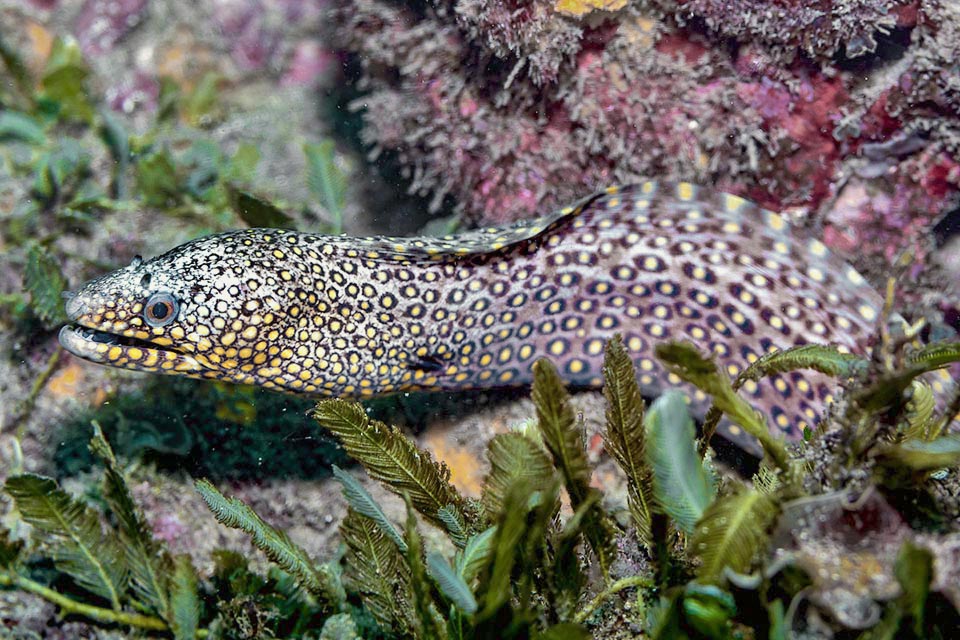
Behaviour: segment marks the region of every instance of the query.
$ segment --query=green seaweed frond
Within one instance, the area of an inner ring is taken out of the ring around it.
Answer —
[[[581,538],[591,524],[589,517],[595,509],[599,508],[602,497],[598,492],[590,495],[564,524],[561,530],[550,534],[550,547],[552,551],[544,568],[544,574],[547,585],[544,594],[557,618],[562,621],[571,621],[575,616],[587,579],[576,550]]]
[[[438,516],[443,524],[450,539],[458,548],[462,548],[466,543],[471,533],[463,517],[460,512],[453,504],[445,506],[438,510]]]
[[[190,640],[209,635],[213,627],[228,638],[255,618],[263,633],[272,637],[277,629],[295,630],[320,612],[317,605],[284,573],[268,581],[247,571],[244,558],[224,552],[214,553],[225,579],[203,583],[188,556],[171,557],[165,544],[154,538],[144,515],[133,500],[124,473],[97,424],[89,447],[104,464],[101,496],[109,511],[111,526],[105,526],[98,513],[82,500],[69,497],[52,479],[31,475],[11,476],[3,488],[18,506],[14,514],[33,526],[31,540],[42,545],[11,544],[6,531],[0,532],[0,586],[11,586],[38,595],[59,607],[65,614],[82,616],[101,623],[169,633],[177,640]],[[32,577],[33,563],[27,551],[36,551],[88,593],[91,602],[83,601],[80,590],[60,591],[54,582],[50,587]],[[338,606],[344,602],[345,594],[338,592]]]
[[[446,640],[447,636],[442,618],[433,601],[431,593],[431,584],[427,576],[422,540],[418,531],[416,515],[409,496],[404,496],[407,510],[407,514],[404,538],[407,544],[407,552],[405,557],[410,571],[410,582],[413,599],[413,608],[417,618],[417,636],[426,640]]]
[[[76,39],[57,37],[53,42],[51,51],[41,78],[41,85],[43,92],[43,99],[57,105],[61,116],[68,119],[90,123],[94,120],[94,108],[89,99],[85,86],[90,70],[84,59]]]
[[[868,360],[858,355],[840,352],[836,347],[829,345],[807,344],[765,354],[751,364],[739,374],[733,384],[733,389],[738,389],[748,380],[756,381],[771,375],[805,369],[811,369],[839,379],[847,379],[863,373],[868,365]]]
[[[774,496],[768,493],[742,487],[733,493],[717,499],[708,507],[699,520],[690,542],[690,550],[702,560],[696,575],[704,582],[718,582],[725,567],[740,573],[746,572],[767,543],[769,530],[780,510]]]
[[[57,568],[70,576],[81,587],[109,601],[112,609],[119,610],[128,579],[128,569],[124,559],[124,551],[117,537],[111,532],[104,532],[99,515],[92,509],[63,491],[53,479],[31,474],[10,477],[5,484],[5,490],[14,500],[21,517],[43,534],[51,548],[51,555]]]
[[[916,439],[880,447],[879,456],[893,465],[919,472],[960,466],[960,434],[949,434],[930,441]]]
[[[582,431],[578,426],[567,393],[555,368],[548,360],[541,359],[533,365],[533,385],[531,394],[544,442],[552,457],[554,464],[563,478],[566,490],[575,511],[598,491],[590,486],[591,469],[587,461]],[[585,516],[586,522],[584,532],[598,559],[602,572],[607,572],[615,554],[613,539],[615,532],[613,523],[597,502]]]
[[[913,370],[924,372],[932,371],[960,361],[960,342],[941,342],[927,345],[908,354],[905,360],[907,365]]]
[[[450,472],[445,464],[435,462],[429,452],[418,448],[411,440],[403,436],[397,429],[369,419],[361,404],[342,400],[328,400],[319,402],[311,414],[323,427],[337,436],[349,454],[364,466],[369,474],[397,494],[409,493],[413,506],[429,521],[439,527],[445,527],[438,511],[450,505],[458,510],[462,519],[472,525],[465,507],[465,500],[450,482]]]
[[[63,323],[66,319],[63,308],[63,301],[62,294],[67,288],[67,283],[60,266],[48,250],[38,243],[31,243],[28,249],[24,271],[24,287],[31,296],[30,307],[46,328],[52,328]]]
[[[196,637],[198,631],[201,608],[198,592],[198,577],[189,555],[181,554],[174,557],[172,576],[170,580],[170,592],[169,596],[170,608],[169,622],[171,630],[178,639],[192,639]]]
[[[167,621],[172,622],[174,614],[169,595],[170,584],[169,577],[173,570],[173,563],[168,553],[154,539],[148,523],[134,502],[112,449],[104,437],[99,425],[94,421],[94,434],[89,448],[105,464],[103,496],[119,523],[119,532],[126,563],[130,568],[130,582],[138,598],[154,612]]]
[[[488,561],[491,553],[493,537],[498,529],[492,526],[482,532],[471,536],[462,550],[458,551],[455,557],[455,565],[457,573],[465,582],[470,583],[475,579]]]
[[[345,575],[362,598],[366,608],[383,628],[392,628],[402,635],[409,635],[415,627],[411,598],[410,575],[405,559],[405,552],[401,552],[398,547],[373,520],[350,508],[340,526],[340,533],[347,550],[346,556],[347,568]],[[403,544],[405,550],[407,544],[405,540]]]
[[[497,518],[486,563],[481,572],[477,593],[479,608],[477,616],[477,627],[479,635],[500,633],[504,637],[525,637],[537,615],[532,609],[532,600],[538,578],[536,568],[542,566],[542,549],[550,526],[554,519],[554,509],[560,486],[559,479],[545,490],[539,491],[528,480],[520,479],[509,487],[503,501],[503,507]],[[506,629],[502,626],[505,620],[510,621]]]
[[[348,183],[347,178],[336,162],[334,141],[328,139],[317,144],[307,143],[303,145],[308,167],[307,184],[312,195],[316,197],[330,215],[331,221],[331,233],[335,235],[342,233],[343,223],[343,214],[346,203],[346,198]]]
[[[477,612],[478,605],[476,599],[463,577],[455,571],[443,556],[435,551],[427,555],[427,568],[430,575],[436,582],[440,590],[449,601],[463,612],[471,615]]]
[[[351,508],[359,514],[372,520],[388,538],[394,542],[402,554],[407,552],[406,544],[400,533],[388,519],[380,506],[359,482],[352,476],[333,464],[333,474],[342,486],[343,494]]]
[[[607,402],[604,441],[606,448],[626,474],[628,482],[628,506],[640,541],[650,549],[653,545],[652,523],[654,506],[653,489],[653,473],[647,461],[643,402],[633,361],[624,347],[621,337],[617,335],[607,343],[603,371],[605,383],[604,394]]]
[[[906,403],[905,391],[912,386],[915,379],[925,374],[945,367],[960,360],[960,343],[935,343],[913,351],[904,356],[899,366],[888,366],[877,372],[863,385],[851,391],[852,417],[855,421],[871,420],[878,415],[894,409],[902,409]]]
[[[761,493],[768,495],[774,495],[779,491],[783,484],[781,478],[774,470],[767,466],[762,465],[752,479],[754,488]]]
[[[713,398],[714,405],[748,433],[760,442],[764,450],[782,470],[788,470],[787,453],[783,440],[772,435],[770,430],[758,413],[743,399],[737,395],[729,379],[720,372],[713,361],[701,355],[694,345],[684,342],[668,342],[656,346],[656,354],[671,372],[702,390]]]
[[[346,600],[342,588],[336,576],[328,567],[316,566],[301,547],[292,542],[286,533],[273,527],[262,520],[252,509],[237,498],[226,497],[208,481],[201,479],[195,482],[195,487],[218,521],[226,526],[239,529],[250,535],[252,543],[266,554],[268,558],[295,577],[307,591],[328,603],[335,606]]]
[[[495,435],[487,446],[487,454],[491,469],[483,484],[482,501],[487,517],[492,520],[502,511],[506,494],[510,487],[517,482],[522,481],[528,482],[537,490],[544,490],[554,481],[555,471],[551,461],[538,444],[519,432],[509,432]]]
[[[902,593],[895,605],[896,617],[907,618],[912,624],[912,630],[916,637],[929,637],[925,632],[925,616],[927,603],[933,578],[933,554],[927,549],[918,546],[909,540],[905,540],[900,549],[894,567],[895,576],[900,584]]]
[[[905,440],[922,440],[927,441],[936,437],[938,429],[939,419],[936,415],[936,398],[931,387],[921,380],[912,380],[910,398],[907,404],[905,418],[906,424],[903,434]]]
[[[646,460],[653,472],[653,496],[659,509],[670,516],[682,530],[690,533],[714,498],[716,491],[714,475],[708,463],[700,458],[696,448],[696,434],[693,421],[689,415],[683,395],[679,392],[668,392],[656,400],[647,411],[645,422],[648,443]]]

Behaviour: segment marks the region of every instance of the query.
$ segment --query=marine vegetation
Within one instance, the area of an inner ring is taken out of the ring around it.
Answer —
[[[245,531],[275,565],[268,576],[252,574],[239,553],[215,553],[213,575],[200,576],[187,557],[172,557],[150,532],[125,483],[123,469],[96,424],[90,448],[105,468],[97,498],[85,501],[69,496],[50,479],[28,473],[10,476],[3,489],[16,503],[15,529],[31,524],[28,546],[3,533],[0,582],[46,597],[67,612],[100,622],[169,632],[178,638],[318,637],[327,638],[370,637],[465,638],[577,638],[632,629],[652,638],[786,637],[796,631],[822,632],[830,626],[815,613],[833,616],[833,625],[864,630],[865,638],[945,637],[960,621],[955,589],[945,577],[957,570],[951,558],[936,551],[959,533],[945,514],[956,510],[960,439],[946,428],[960,405],[957,392],[941,410],[924,376],[960,359],[960,342],[919,346],[910,331],[885,337],[872,360],[842,353],[830,347],[809,345],[767,355],[732,381],[689,343],[663,342],[656,352],[666,368],[711,396],[714,405],[699,439],[682,394],[670,391],[645,408],[632,361],[619,336],[607,343],[603,370],[606,411],[605,447],[627,478],[626,511],[604,504],[604,492],[592,484],[583,435],[558,372],[546,358],[535,363],[532,395],[536,420],[491,439],[487,451],[490,467],[480,499],[465,499],[449,481],[449,469],[394,428],[369,418],[360,404],[338,399],[321,401],[311,414],[373,478],[404,499],[408,516],[398,527],[350,472],[334,467],[350,507],[340,528],[345,554],[320,563],[240,501],[226,496],[205,478],[195,487],[221,523]],[[747,380],[809,367],[844,381],[848,392],[829,429],[808,434],[808,442],[791,444],[771,434],[764,420],[736,390]],[[749,478],[715,463],[708,442],[719,414],[725,414],[761,441],[765,457]],[[829,570],[828,543],[873,564],[867,576],[839,575]],[[450,543],[447,549],[424,549],[423,526],[441,529]],[[898,505],[931,504],[930,513],[899,513]],[[856,580],[866,579],[873,588],[862,590]]]
[[[4,238],[0,318],[16,337],[5,344],[27,390],[3,388],[5,403],[20,394],[3,441],[12,445],[0,502],[0,584],[4,598],[30,594],[56,606],[64,626],[82,621],[107,634],[187,638],[516,638],[647,637],[655,638],[948,637],[960,624],[960,440],[950,429],[960,398],[944,367],[958,360],[958,344],[924,343],[937,329],[889,321],[892,297],[871,297],[859,336],[874,346],[870,357],[809,345],[760,357],[768,345],[743,343],[756,359],[735,372],[685,342],[650,342],[649,370],[633,371],[630,335],[591,343],[591,371],[603,380],[607,403],[601,461],[563,384],[570,360],[540,360],[534,368],[531,420],[490,440],[482,494],[474,500],[454,487],[448,468],[401,431],[374,419],[369,404],[325,400],[306,418],[292,406],[238,388],[152,381],[132,395],[91,388],[91,403],[109,403],[58,432],[43,427],[21,439],[31,408],[62,362],[53,331],[64,322],[63,294],[75,280],[116,268],[159,233],[167,244],[241,225],[340,231],[351,200],[331,141],[292,146],[303,162],[300,181],[319,207],[262,197],[258,168],[290,180],[297,172],[275,168],[270,145],[217,139],[213,130],[225,119],[224,77],[210,70],[190,79],[143,75],[100,101],[87,91],[96,79],[82,56],[111,48],[147,16],[146,2],[82,3],[77,42],[52,36],[39,66],[30,67],[1,39],[0,58],[11,81],[0,83],[0,164]],[[824,243],[903,269],[905,247],[923,265],[932,224],[954,204],[960,178],[958,163],[957,6],[946,0],[825,0],[833,19],[821,20],[791,1],[772,14],[762,2],[691,1],[467,0],[407,4],[360,0],[330,19],[343,47],[363,58],[354,80],[365,95],[354,100],[372,156],[395,154],[415,190],[459,205],[468,219],[502,222],[567,201],[610,181],[699,178],[773,206],[800,208],[824,224]],[[334,470],[351,510],[340,526],[341,553],[313,556],[262,509],[243,504],[236,478],[318,477],[348,456],[403,501],[405,518],[364,488],[358,467]],[[180,554],[137,492],[138,472],[167,455],[188,456],[197,491],[223,525],[246,533],[261,553]],[[837,379],[846,390],[819,428],[796,429],[793,442],[753,395],[758,381],[783,394],[776,375],[805,380],[808,374]],[[251,68],[279,58],[268,20],[256,16],[222,26],[233,56]],[[762,460],[721,457],[719,432],[734,427],[756,444]],[[644,406],[663,376],[696,386],[700,408],[671,392]],[[135,133],[118,114],[142,99],[153,104]],[[64,442],[55,475],[48,464],[42,445]],[[181,423],[177,402],[190,405],[198,424]],[[624,492],[596,471],[613,465]],[[711,406],[698,432],[689,413]],[[87,481],[78,492],[69,474],[80,470]],[[290,429],[310,445],[290,447]],[[90,454],[75,455],[77,432]]]

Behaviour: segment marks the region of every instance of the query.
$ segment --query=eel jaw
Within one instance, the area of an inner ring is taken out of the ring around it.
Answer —
[[[200,377],[208,377],[210,370],[194,357],[173,348],[161,348],[155,344],[147,341],[102,331],[74,323],[63,326],[59,334],[59,342],[71,354],[94,363],[137,371],[167,373]]]

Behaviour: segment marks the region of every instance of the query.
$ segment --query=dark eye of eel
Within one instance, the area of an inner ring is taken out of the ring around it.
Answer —
[[[176,319],[179,309],[179,305],[175,297],[169,293],[165,292],[161,292],[151,295],[144,304],[144,319],[150,326],[157,327],[161,327],[166,325]]]

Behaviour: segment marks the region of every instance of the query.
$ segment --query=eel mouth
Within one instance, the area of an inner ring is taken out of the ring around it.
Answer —
[[[193,374],[200,375],[208,369],[192,356],[173,346],[161,346],[154,342],[95,329],[76,323],[71,323],[62,327],[59,334],[59,342],[70,353],[83,359],[99,364],[139,371],[149,371],[187,375]]]

